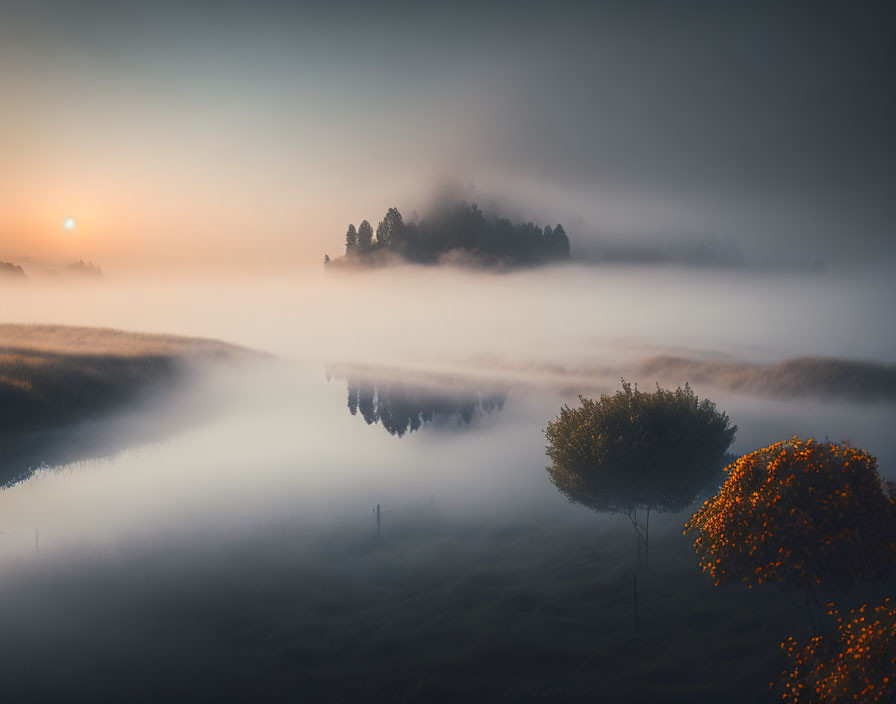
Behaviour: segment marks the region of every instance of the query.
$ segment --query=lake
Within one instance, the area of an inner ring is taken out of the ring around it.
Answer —
[[[11,701],[193,698],[346,700],[455,700],[460,696],[515,701],[576,700],[612,692],[613,701],[773,701],[769,686],[786,663],[778,644],[788,636],[808,637],[806,612],[776,589],[716,588],[701,574],[683,525],[693,512],[651,515],[649,562],[626,515],[603,515],[569,503],[547,479],[543,429],[578,392],[614,391],[627,362],[662,352],[708,353],[761,363],[809,353],[893,361],[892,330],[880,298],[887,282],[770,275],[699,273],[655,269],[589,270],[574,269],[501,276],[408,272],[390,281],[382,271],[346,280],[176,282],[157,288],[143,280],[70,291],[35,288],[2,310],[5,319],[93,324],[211,336],[272,351],[279,359],[210,371],[183,393],[210,400],[204,412],[186,414],[181,398],[131,415],[128,429],[164,421],[174,431],[102,457],[39,470],[0,492],[0,677]],[[743,453],[796,434],[851,442],[878,456],[883,475],[895,479],[894,402],[758,396],[697,386],[740,426],[732,451]],[[893,584],[860,589],[850,599],[876,598]],[[621,316],[614,302],[622,300],[637,313]]]

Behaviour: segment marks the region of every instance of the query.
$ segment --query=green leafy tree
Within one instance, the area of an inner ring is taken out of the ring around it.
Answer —
[[[553,463],[547,470],[552,482],[571,501],[601,512],[627,514],[646,548],[649,543],[649,511],[680,511],[692,503],[724,463],[725,453],[735,438],[736,426],[731,426],[727,414],[718,411],[711,401],[698,399],[688,384],[673,391],[657,387],[656,392],[646,393],[622,380],[622,389],[612,396],[604,395],[597,401],[580,396],[581,408],[563,407],[558,417],[548,424],[545,434],[548,441],[546,451]],[[638,510],[646,511],[647,519],[643,526],[638,518]]]

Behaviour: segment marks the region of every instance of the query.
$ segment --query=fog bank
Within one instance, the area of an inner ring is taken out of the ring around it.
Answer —
[[[110,277],[102,285],[76,286],[34,284],[9,290],[0,300],[0,319],[9,322],[74,324],[213,338],[315,363],[350,362],[409,365],[486,365],[499,369],[509,362],[524,368],[566,364],[615,365],[662,354],[689,357],[695,353],[720,355],[751,363],[776,363],[787,358],[808,355],[895,362],[896,339],[887,304],[894,289],[889,276],[704,270],[623,266],[560,267],[498,275],[408,266],[380,271],[325,274],[319,267],[283,277],[228,276]]]

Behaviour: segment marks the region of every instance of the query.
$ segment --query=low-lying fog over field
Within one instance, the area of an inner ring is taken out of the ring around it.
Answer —
[[[0,703],[61,702],[470,702],[770,703],[891,704],[896,693],[896,282],[896,91],[896,4],[885,2],[475,0],[450,2],[270,0],[0,0]]]
[[[70,465],[3,467],[13,482],[0,493],[0,603],[3,667],[14,668],[15,700],[37,700],[75,691],[148,700],[178,691],[188,696],[367,698],[385,700],[475,689],[507,700],[573,696],[596,686],[611,686],[626,699],[648,701],[662,692],[701,702],[743,691],[743,702],[763,694],[782,666],[775,645],[789,634],[807,632],[801,611],[767,593],[720,595],[695,567],[691,543],[680,531],[692,512],[654,515],[649,570],[640,576],[638,630],[631,628],[631,578],[637,542],[625,515],[598,514],[568,502],[547,479],[544,428],[564,403],[617,390],[621,376],[646,388],[688,380],[739,426],[732,452],[743,453],[794,435],[850,441],[878,456],[882,474],[896,479],[894,335],[886,304],[890,282],[828,273],[804,274],[651,267],[565,266],[501,274],[407,267],[358,273],[307,271],[279,278],[111,278],[98,285],[27,284],[4,287],[0,315],[7,322],[68,324],[205,337],[262,351],[192,365],[180,388],[129,406],[98,427]],[[28,338],[9,325],[3,348],[28,347]],[[537,671],[522,688],[517,677],[537,664]],[[780,626],[760,629],[755,612]],[[39,676],[47,661],[54,663],[52,680]]]
[[[771,364],[802,355],[829,356],[894,363],[896,332],[889,322],[890,274],[851,269],[816,273],[704,267],[566,265],[498,274],[431,267],[404,267],[348,272],[307,268],[288,275],[199,273],[163,276],[125,271],[100,283],[79,285],[39,282],[8,285],[0,302],[0,313],[5,323],[59,323],[215,338],[296,359],[325,363],[336,361],[433,365],[459,363],[506,370],[508,361],[526,373],[572,364],[590,370],[662,354]]]

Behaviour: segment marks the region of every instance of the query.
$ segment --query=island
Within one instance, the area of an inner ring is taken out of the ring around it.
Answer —
[[[380,266],[405,262],[430,265],[443,264],[478,267],[527,267],[568,260],[570,256],[570,241],[562,225],[540,227],[530,222],[516,224],[504,217],[489,217],[475,204],[461,201],[441,207],[425,218],[413,218],[406,223],[397,208],[389,208],[375,230],[367,219],[363,220],[357,228],[350,223],[345,236],[345,255],[334,259],[325,256],[324,262],[327,267]]]

